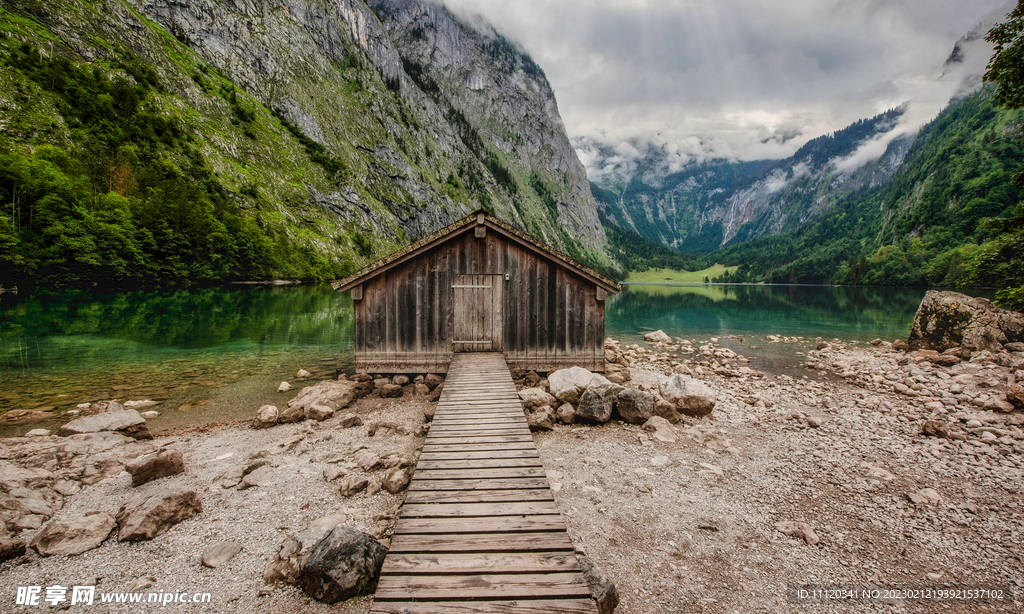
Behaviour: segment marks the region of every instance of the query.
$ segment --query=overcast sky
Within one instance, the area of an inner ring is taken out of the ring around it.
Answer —
[[[481,14],[503,32],[520,42],[545,71],[553,87],[566,128],[590,173],[601,172],[586,139],[609,145],[628,158],[630,149],[651,142],[664,146],[679,164],[706,157],[756,159],[786,157],[809,139],[915,99],[915,122],[937,113],[957,87],[953,79],[936,82],[954,43],[997,9],[1014,6],[998,0],[444,0],[457,12]],[[974,61],[983,67],[987,57]]]

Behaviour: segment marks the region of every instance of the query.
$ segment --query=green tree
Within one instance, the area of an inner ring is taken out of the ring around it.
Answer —
[[[1002,288],[997,294],[998,302],[1011,309],[1024,310],[1024,204],[1018,204],[1014,214],[1008,218],[984,220],[984,226],[1002,231],[1002,235],[995,239],[984,251],[977,261],[973,278],[982,279],[996,277]],[[1019,0],[1014,10],[1007,15],[1007,20],[993,27],[985,37],[996,46],[984,76],[985,80],[996,84],[995,99],[1003,106],[1011,108],[1024,108],[1024,0]],[[1024,167],[1013,176],[1013,183],[1019,188],[1024,187]]]

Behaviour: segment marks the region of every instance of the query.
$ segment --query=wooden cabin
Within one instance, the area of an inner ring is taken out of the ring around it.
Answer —
[[[619,293],[621,285],[491,215],[480,211],[436,232],[333,284],[338,291],[351,291],[354,307],[354,355],[356,371],[372,373],[447,373],[453,352],[502,351],[509,366],[546,372],[577,365],[599,373],[604,370],[604,334],[605,300],[609,293]]]

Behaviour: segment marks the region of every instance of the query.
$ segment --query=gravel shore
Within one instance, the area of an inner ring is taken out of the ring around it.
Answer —
[[[662,442],[640,427],[615,420],[603,425],[556,424],[553,430],[534,434],[538,449],[575,546],[595,562],[618,584],[621,614],[672,612],[1020,612],[1020,603],[904,602],[852,605],[809,605],[788,602],[786,588],[792,584],[851,584],[934,586],[991,586],[1024,591],[1024,500],[1022,415],[984,409],[1016,373],[996,359],[937,366],[886,345],[826,343],[792,339],[805,347],[809,369],[805,377],[763,375],[744,367],[741,357],[715,358],[713,341],[683,356],[631,346],[628,387],[652,389],[671,372],[688,371],[718,394],[714,414],[702,420],[687,418],[671,427],[676,442]],[[167,606],[180,612],[368,612],[370,599],[359,598],[328,607],[292,586],[267,587],[261,574],[286,537],[325,517],[343,514],[343,523],[375,535],[386,544],[404,496],[378,489],[382,469],[364,470],[353,460],[363,446],[381,458],[394,453],[415,457],[423,440],[414,433],[431,406],[425,396],[365,397],[344,410],[361,416],[364,425],[342,429],[342,416],[257,430],[241,424],[182,430],[139,445],[181,450],[186,472],[132,488],[130,475],[120,470],[68,496],[54,509],[54,518],[97,510],[113,514],[133,495],[172,486],[193,489],[202,495],[203,512],[149,541],[122,544],[112,535],[101,547],[77,556],[41,556],[33,551],[0,563],[0,611],[13,611],[17,586],[97,585],[97,592],[123,591],[150,583],[142,592],[211,592],[211,604]],[[37,451],[62,437],[0,440],[0,461],[7,467],[40,466]],[[268,477],[251,489],[223,488],[220,478],[229,468],[255,458],[269,461]],[[372,480],[370,490],[345,498],[324,472],[339,467]],[[242,544],[242,551],[218,569],[201,564],[203,549],[222,539]],[[70,611],[138,612],[139,605],[104,605]],[[927,423],[944,425],[939,438],[922,434]],[[39,530],[28,528],[15,535],[28,543]],[[391,424],[369,437],[371,422]]]

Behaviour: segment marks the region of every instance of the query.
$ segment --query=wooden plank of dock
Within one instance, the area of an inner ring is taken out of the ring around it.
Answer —
[[[472,614],[495,613],[520,614],[596,614],[596,609],[550,489],[505,360],[499,352],[455,354],[400,515],[380,577],[371,614]]]

